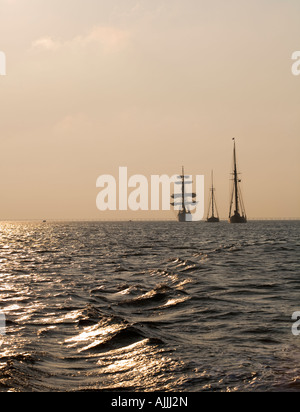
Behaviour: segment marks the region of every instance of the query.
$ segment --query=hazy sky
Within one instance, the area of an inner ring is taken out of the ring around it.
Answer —
[[[0,76],[0,138],[1,144],[0,219],[99,219],[136,217],[143,218],[173,218],[174,212],[139,213],[135,215],[120,213],[100,213],[96,207],[96,180],[99,175],[111,174],[117,177],[119,166],[127,166],[129,174],[175,174],[185,165],[187,174],[205,174],[207,203],[211,169],[214,169],[220,215],[227,218],[229,205],[229,176],[232,158],[232,136],[237,138],[239,166],[242,172],[244,200],[249,218],[268,217],[300,217],[300,76],[292,76],[292,52],[300,49],[300,0],[29,0],[0,0],[0,49],[7,55],[7,76]]]

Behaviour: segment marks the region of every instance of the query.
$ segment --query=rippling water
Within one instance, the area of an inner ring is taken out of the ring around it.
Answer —
[[[299,240],[300,222],[250,222],[246,225],[212,224],[180,224],[176,222],[78,223],[12,223],[1,223],[0,238],[0,309],[6,318],[6,334],[0,337],[0,391],[75,391],[98,390],[154,391],[183,391],[300,390],[300,336],[296,337],[291,332],[293,312],[300,311]]]

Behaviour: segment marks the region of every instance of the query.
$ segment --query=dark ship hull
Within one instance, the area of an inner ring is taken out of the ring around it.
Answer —
[[[178,214],[178,221],[181,222],[187,222],[188,220],[186,219],[188,215],[191,215],[191,212],[185,210],[181,210]]]
[[[244,216],[239,215],[241,214],[236,214],[232,216],[231,216],[229,220],[230,223],[247,223],[247,218]]]
[[[211,217],[207,219],[207,222],[210,223],[216,223],[220,222],[220,219],[217,217]]]

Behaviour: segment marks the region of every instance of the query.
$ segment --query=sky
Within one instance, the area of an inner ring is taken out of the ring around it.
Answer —
[[[119,167],[128,167],[129,175],[141,174],[146,176],[179,173],[183,164],[188,175],[205,175],[205,206],[208,202],[211,169],[214,173],[219,214],[223,218],[228,217],[230,194],[230,175],[232,163],[232,138],[236,137],[238,160],[245,206],[249,218],[300,218],[300,212],[300,115],[300,77],[292,74],[292,54],[300,48],[300,0],[97,0],[0,0],[0,50],[6,54],[6,76],[0,76],[0,220],[31,219],[175,219],[175,211],[137,212],[100,212],[96,206],[97,189],[96,182],[99,175],[110,174],[117,178]]]

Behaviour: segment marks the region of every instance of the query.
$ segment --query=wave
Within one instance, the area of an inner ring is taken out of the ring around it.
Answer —
[[[291,313],[298,309],[299,263],[297,258],[299,249],[299,224],[249,224],[246,230],[234,226],[179,225],[171,223],[119,223],[60,223],[46,226],[14,226],[0,242],[0,247],[3,257],[2,267],[1,310],[6,314],[6,335],[0,337],[0,391],[89,390],[112,390],[119,389],[146,390],[195,390],[274,389],[284,369],[282,387],[286,390],[297,390],[299,386],[299,358],[291,358],[291,352],[299,353],[298,341],[291,333]]]
[[[128,325],[123,328],[116,331],[111,334],[106,338],[102,341],[94,341],[89,345],[80,350],[81,353],[84,352],[100,353],[107,352],[118,349],[128,347],[128,346],[142,342],[149,344],[163,344],[163,342],[160,338],[148,337],[138,328],[132,325]]]
[[[133,298],[124,300],[118,304],[122,306],[145,307],[151,307],[153,310],[156,306],[158,308],[164,305],[168,305],[168,302],[176,300],[177,303],[182,302],[189,299],[188,295],[185,291],[176,289],[165,284],[159,284],[153,289],[143,294]]]
[[[24,353],[14,354],[7,356],[1,357],[1,361],[5,361],[5,366],[0,369],[0,391],[24,391],[28,392],[48,390],[47,386],[41,383],[41,378],[44,373],[34,366],[40,359],[45,357],[45,354],[31,353]]]

